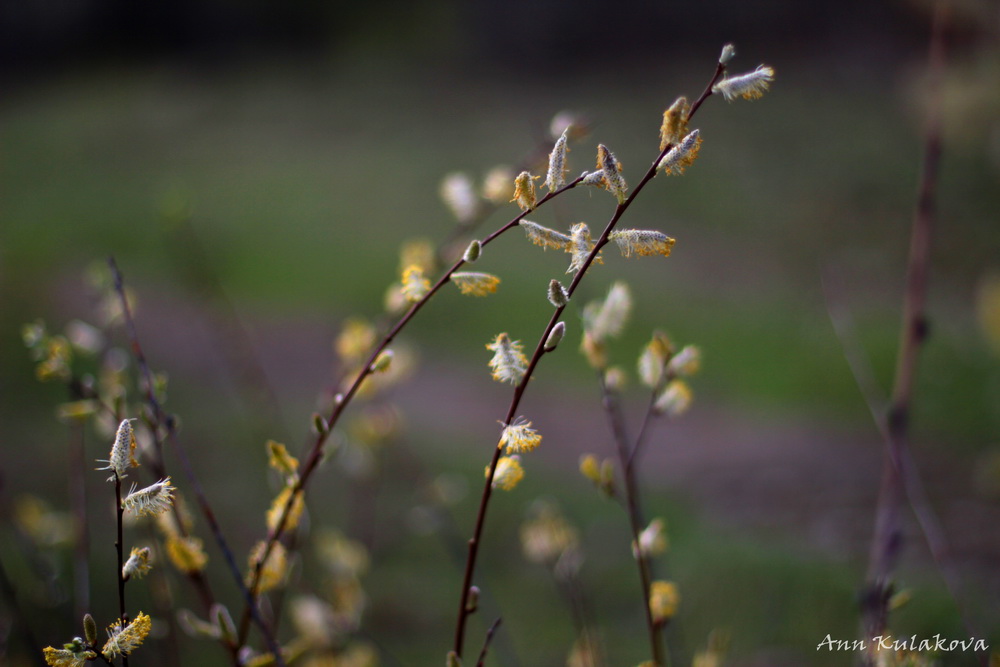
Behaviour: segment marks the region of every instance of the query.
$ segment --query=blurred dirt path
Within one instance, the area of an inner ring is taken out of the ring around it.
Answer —
[[[873,526],[873,511],[882,462],[882,445],[874,427],[850,426],[776,413],[763,414],[739,405],[714,405],[697,401],[690,413],[676,423],[658,423],[651,432],[640,473],[643,486],[669,489],[690,498],[714,523],[753,539],[777,538],[796,540],[835,559],[865,563]],[[967,457],[949,456],[948,442],[930,443],[916,439],[924,446],[914,454],[967,586],[985,587],[991,599],[1000,599],[1000,503],[979,496],[973,483],[976,472]],[[468,442],[470,451],[495,438],[510,395],[509,387],[489,381],[485,355],[480,374],[456,365],[422,361],[413,379],[395,391],[408,423],[421,432],[439,436],[443,447]],[[251,317],[247,323],[248,340],[277,396],[291,432],[314,411],[318,389],[330,386],[336,317],[312,320]],[[180,382],[215,388],[238,403],[248,389],[238,387],[216,347],[224,344],[210,326],[213,317],[174,294],[144,295],[144,310],[139,321],[151,358]],[[525,396],[521,409],[545,435],[543,446],[531,454],[533,461],[575,477],[580,454],[610,455],[609,434],[594,384],[586,381],[566,388],[543,365]],[[907,516],[907,557],[932,568],[930,557],[914,522]]]

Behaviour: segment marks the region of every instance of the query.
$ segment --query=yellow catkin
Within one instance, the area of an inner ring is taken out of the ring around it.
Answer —
[[[514,489],[524,476],[524,471],[518,455],[507,456],[499,459],[492,482],[492,487],[507,491]],[[488,477],[490,469],[488,465],[485,469],[485,476]]]
[[[517,384],[522,378],[527,369],[528,361],[523,352],[522,344],[518,341],[512,341],[507,333],[500,333],[495,337],[494,341],[485,347],[495,352],[489,363],[493,379],[500,382],[507,382],[511,384]]]
[[[499,443],[499,447],[506,447],[506,452],[509,454],[520,452],[532,451],[540,444],[542,437],[536,430],[531,428],[531,422],[519,417],[513,424],[504,427]]]
[[[480,297],[495,293],[500,282],[498,277],[487,273],[469,272],[455,272],[450,276],[450,280],[456,285],[462,294]]]
[[[664,150],[667,146],[679,143],[686,133],[687,129],[688,116],[690,112],[690,105],[686,97],[681,96],[664,112],[660,133],[660,151]]]
[[[677,587],[673,582],[659,580],[651,582],[649,594],[649,605],[654,624],[662,624],[674,616],[677,610],[680,600],[680,596]]]
[[[169,535],[166,542],[166,550],[168,558],[179,571],[190,574],[203,570],[209,560],[203,549],[202,539],[191,536]]]
[[[278,524],[293,493],[294,486],[285,486],[275,498],[267,512],[266,521],[269,532],[273,533],[278,529]],[[302,493],[297,493],[288,511],[283,527],[284,532],[294,530],[298,524],[304,508],[304,502]]]
[[[536,197],[534,184],[534,180],[540,177],[532,176],[528,171],[523,171],[516,177],[514,193],[511,201],[516,202],[522,211],[530,211],[536,206]]]

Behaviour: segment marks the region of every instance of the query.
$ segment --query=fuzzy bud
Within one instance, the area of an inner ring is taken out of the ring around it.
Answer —
[[[549,284],[547,296],[549,301],[554,307],[559,308],[565,307],[569,301],[569,296],[564,286],[557,279],[552,279]]]
[[[566,159],[566,154],[568,150],[567,143],[567,134],[565,129],[558,138],[552,151],[549,156],[549,162],[545,185],[550,191],[554,191],[565,185]]]
[[[371,367],[371,373],[379,373],[387,371],[392,363],[393,353],[391,350],[382,350],[376,358]]]
[[[467,613],[471,614],[477,611],[480,594],[480,589],[476,586],[470,586],[465,609]]]
[[[724,46],[722,50],[718,61],[720,65],[727,65],[732,59],[736,54],[735,48],[734,44],[730,43]]]
[[[237,642],[238,635],[235,624],[229,611],[224,605],[216,603],[212,606],[209,613],[211,618],[218,629],[221,637],[228,643],[235,646]]]
[[[446,657],[446,663],[445,667],[462,667],[462,661],[455,651],[449,651]]]
[[[120,424],[116,433],[116,437],[109,455],[108,466],[97,470],[113,470],[115,474],[108,478],[108,481],[114,481],[116,475],[120,480],[126,476],[125,471],[131,467],[136,467],[140,464],[134,458],[136,442],[130,419],[125,419]]]
[[[463,261],[469,263],[473,263],[481,256],[482,248],[481,244],[479,240],[472,240],[463,255]]]
[[[313,413],[312,418],[312,422],[313,428],[318,435],[326,436],[329,430],[329,427],[324,417],[318,413]]]
[[[545,342],[544,349],[547,352],[554,351],[565,335],[566,326],[564,321],[559,321],[553,328]]]
[[[87,644],[91,646],[95,645],[98,639],[98,630],[96,622],[92,615],[90,613],[86,613],[83,618],[83,622],[84,636]]]

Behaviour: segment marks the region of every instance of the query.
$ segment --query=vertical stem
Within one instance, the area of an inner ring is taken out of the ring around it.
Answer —
[[[649,603],[649,596],[652,578],[650,560],[639,550],[639,538],[644,522],[641,509],[637,482],[635,476],[634,459],[629,450],[626,428],[620,407],[601,377],[599,381],[603,397],[602,401],[610,419],[613,435],[624,479],[626,505],[632,537],[642,590],[643,605],[649,637],[652,658],[655,666],[665,665],[659,628],[654,622]],[[638,440],[632,453],[638,448]]]
[[[115,471],[115,485],[117,529],[116,549],[117,553],[117,568],[116,573],[118,584],[119,612],[122,629],[128,624],[128,618],[125,601],[125,580],[123,574],[124,557],[123,536],[123,517],[124,511],[121,492],[121,479]],[[128,655],[122,655],[123,667],[128,667]]]
[[[890,581],[902,544],[900,509],[904,493],[903,476],[904,456],[908,449],[909,435],[909,420],[918,354],[928,332],[925,308],[929,267],[930,242],[935,213],[936,189],[941,152],[942,136],[939,86],[944,66],[944,39],[945,7],[942,1],[936,5],[933,18],[929,57],[933,106],[926,130],[922,171],[910,242],[899,349],[893,389],[886,421],[887,442],[876,516],[876,523],[862,608],[864,639],[882,634],[886,628],[891,587]]]

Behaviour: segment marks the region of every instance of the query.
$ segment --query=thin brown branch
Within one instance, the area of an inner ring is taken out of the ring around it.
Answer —
[[[642,590],[642,599],[653,663],[657,666],[664,665],[664,655],[659,627],[654,621],[649,603],[649,596],[652,578],[652,565],[640,547],[640,536],[645,522],[642,513],[638,487],[632,463],[631,449],[633,454],[638,448],[638,440],[635,447],[630,449],[624,415],[614,393],[609,390],[602,375],[598,380],[602,397],[602,405],[607,415],[622,471],[626,505],[636,562]]]
[[[117,536],[115,545],[117,556],[117,564],[116,573],[119,607],[119,615],[122,629],[128,625],[128,617],[125,599],[125,579],[123,575],[124,557],[123,534],[123,526],[124,508],[122,504],[121,485],[121,480],[116,470],[114,475],[115,487],[116,509]],[[123,667],[128,667],[128,655],[122,655]]]
[[[496,631],[502,623],[502,618],[498,617],[491,625],[487,631],[482,648],[475,667],[483,667],[485,659],[487,655],[489,646],[493,638]]]
[[[978,635],[969,619],[963,603],[961,579],[944,531],[927,495],[923,480],[909,447],[904,447],[901,452],[901,475],[908,501],[937,567],[970,635]],[[828,313],[855,381],[867,405],[880,434],[889,447],[889,436],[884,397],[879,394],[871,367],[857,339],[853,321],[834,280],[827,273],[822,279]]]
[[[880,635],[886,629],[892,576],[902,545],[900,506],[904,492],[904,460],[909,444],[909,422],[918,356],[927,335],[926,298],[930,259],[930,240],[935,217],[936,190],[942,142],[940,80],[943,75],[944,55],[945,3],[939,2],[935,8],[931,32],[929,61],[932,108],[925,135],[923,162],[916,210],[912,227],[899,349],[894,383],[886,419],[887,443],[866,586],[862,601],[862,612],[865,637]]]

